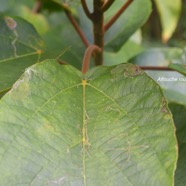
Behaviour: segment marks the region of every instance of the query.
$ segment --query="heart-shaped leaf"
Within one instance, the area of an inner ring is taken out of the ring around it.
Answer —
[[[80,71],[71,66],[57,64],[55,61],[51,60],[33,66],[27,69],[24,74],[14,85],[12,89],[0,100],[0,185],[31,185],[35,186],[46,185],[96,186],[98,185],[153,186],[161,185],[166,186],[173,185],[174,180],[173,178],[177,156],[173,122],[165,100],[159,86],[141,70],[137,67],[131,64],[125,64],[117,66],[107,67],[96,67],[89,71],[86,75],[82,75]]]

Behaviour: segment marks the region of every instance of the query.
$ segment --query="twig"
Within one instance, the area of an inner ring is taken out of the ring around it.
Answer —
[[[84,74],[88,71],[89,67],[90,60],[92,55],[95,53],[100,53],[101,52],[101,48],[97,47],[99,46],[94,45],[90,45],[86,50],[85,53],[82,66],[82,73]]]
[[[94,46],[95,45],[102,49],[101,52],[95,54],[94,57],[95,65],[102,65],[103,63],[103,56],[104,40],[104,12],[103,12],[101,7],[103,7],[104,1],[102,0],[94,0],[94,8],[92,21],[93,23],[94,42]]]
[[[92,15],[89,10],[87,6],[86,0],[81,0],[81,3],[84,11],[87,17],[91,20],[92,20]]]
[[[89,43],[86,37],[82,31],[81,30],[79,26],[76,21],[72,15],[71,11],[67,3],[61,3],[56,0],[53,0],[54,2],[58,4],[63,8],[66,15],[75,29],[78,34],[86,47],[90,46],[89,45]]]
[[[109,0],[103,5],[102,10],[104,12],[108,10],[115,0]]]
[[[65,9],[66,10],[64,10],[68,18],[77,32],[83,42],[86,47],[90,46],[89,45],[89,43],[83,32],[81,30],[79,26],[72,15],[70,11],[69,13],[69,11]]]
[[[133,1],[134,0],[128,0],[120,9],[108,22],[109,23],[106,23],[105,27],[104,25],[104,30],[107,31],[113,24],[121,15],[128,7]]]
[[[154,70],[167,71],[177,71],[175,70],[165,66],[139,66],[141,69],[146,70]]]

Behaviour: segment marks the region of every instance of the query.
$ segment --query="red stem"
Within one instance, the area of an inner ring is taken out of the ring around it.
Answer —
[[[81,3],[84,11],[87,17],[91,20],[92,20],[92,15],[89,10],[87,6],[86,0],[81,0]]]
[[[89,67],[90,60],[93,54],[96,53],[100,53],[101,52],[101,48],[97,47],[99,46],[94,45],[90,45],[86,50],[83,61],[82,68],[82,73],[84,74],[88,71]]]
[[[84,34],[81,30],[79,26],[72,15],[69,11],[65,9],[66,10],[64,10],[68,18],[77,32],[83,42],[86,47],[90,46],[89,45],[89,43]]]
[[[65,10],[65,12],[70,21],[79,35],[85,46],[88,47],[89,45],[89,43],[87,39],[84,34],[79,27],[79,26],[72,15],[69,11]]]
[[[141,69],[146,70],[154,70],[167,71],[177,71],[168,67],[162,66],[139,66]]]
[[[121,15],[128,7],[133,1],[134,0],[128,0],[120,9],[108,22],[109,23],[106,23],[105,27],[104,25],[104,30],[107,31],[113,24]]]

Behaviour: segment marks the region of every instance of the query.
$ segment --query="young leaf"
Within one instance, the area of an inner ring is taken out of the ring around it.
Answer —
[[[0,94],[10,88],[13,84],[20,76],[24,71],[26,67],[27,67],[39,61],[39,56],[40,58],[42,48],[42,44],[43,44],[41,39],[34,28],[33,29],[32,25],[20,18],[15,17],[13,18],[0,15],[0,71]]]
[[[142,185],[155,186],[159,185],[168,186],[173,185],[173,178],[177,156],[173,122],[172,117],[167,107],[167,104],[158,85],[142,71],[137,67],[131,64],[125,64],[117,66],[107,67],[98,67],[91,70],[84,76],[78,70],[71,66],[57,64],[54,60],[50,60],[35,65],[27,69],[22,77],[16,82],[11,90],[4,96],[0,102],[0,185],[87,185],[91,186],[102,185],[106,185],[111,186],[115,185],[136,186]]]

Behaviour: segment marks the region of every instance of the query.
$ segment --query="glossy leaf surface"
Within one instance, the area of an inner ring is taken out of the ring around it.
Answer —
[[[159,185],[168,186],[173,185],[173,178],[177,156],[173,122],[165,100],[158,85],[142,71],[137,67],[130,64],[108,67],[99,67],[91,69],[85,76],[79,71],[73,67],[66,65],[60,65],[54,61],[50,60],[33,66],[27,69],[22,77],[16,82],[11,90],[0,100],[0,185],[31,185],[35,186],[48,185],[85,186],[106,185],[111,186],[115,185],[136,186],[142,185],[155,186]]]

